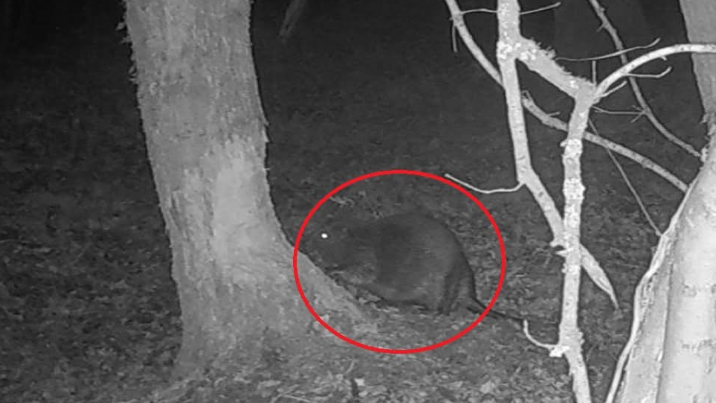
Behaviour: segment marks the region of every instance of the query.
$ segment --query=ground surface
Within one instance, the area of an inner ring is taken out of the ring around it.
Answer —
[[[111,401],[116,396],[140,396],[165,380],[181,338],[178,305],[170,275],[169,251],[155,195],[129,75],[130,51],[114,28],[117,20],[99,18],[71,35],[61,35],[30,51],[15,53],[2,64],[0,133],[0,400],[10,402]],[[447,15],[439,2],[422,8],[394,2],[341,2],[316,6],[287,45],[276,42],[278,12],[269,8],[257,10],[254,38],[262,97],[269,123],[269,178],[276,209],[290,239],[313,204],[330,189],[349,179],[371,171],[396,168],[412,169],[438,174],[451,173],[485,189],[514,186],[514,172],[501,92],[463,52],[452,53]],[[364,391],[363,401],[423,401],[554,402],[571,401],[565,364],[527,341],[517,329],[503,321],[486,321],[461,340],[437,351],[417,356],[381,356],[339,346],[346,372],[323,375],[302,372],[314,385],[283,389],[286,396],[302,397],[306,401],[332,401],[343,392]],[[583,287],[581,321],[588,342],[587,359],[595,397],[603,397],[622,343],[627,337],[633,288],[647,266],[656,239],[608,155],[598,147],[586,146],[584,159],[587,194],[583,239],[612,279],[622,311],[613,309],[607,297],[586,280]],[[323,209],[316,219],[317,229],[336,229],[351,221],[407,210],[425,210],[443,219],[459,236],[478,274],[480,295],[488,300],[499,274],[494,237],[479,212],[457,193],[417,178],[379,179],[351,189]],[[498,308],[535,319],[536,334],[544,342],[554,341],[560,298],[560,261],[549,249],[549,232],[531,198],[525,191],[498,195],[477,195],[496,220],[505,239],[508,268]],[[647,82],[645,90],[656,112],[676,133],[696,133],[699,114],[686,61],[681,59],[666,79]],[[601,134],[642,152],[689,181],[698,163],[652,133],[642,120],[601,114],[596,119]],[[417,312],[388,311],[389,322],[380,322],[381,341],[395,347],[414,347],[453,333],[471,321],[469,317],[434,317]],[[624,166],[659,229],[664,229],[681,196],[665,182],[628,161]],[[555,198],[560,201],[560,134],[529,121],[533,163]],[[555,112],[564,101],[535,86],[548,111]],[[274,386],[291,384],[293,376],[269,381],[256,395],[275,396]],[[303,249],[319,262],[326,253],[308,237]],[[700,146],[698,135],[681,137]]]

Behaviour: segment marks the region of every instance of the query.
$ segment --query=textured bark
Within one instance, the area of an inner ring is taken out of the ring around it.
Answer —
[[[716,54],[693,55],[695,74],[705,112],[705,117],[711,137],[710,152],[686,202],[679,239],[675,246],[677,259],[672,277],[663,361],[663,369],[660,377],[658,402],[688,401],[697,402],[716,402],[716,372],[713,367],[716,351],[716,269],[716,135],[716,75]],[[716,4],[711,0],[681,0],[690,42],[716,42],[716,26],[712,23],[716,17]]]
[[[203,2],[188,0],[130,0],[127,4],[127,22],[136,61],[139,100],[155,182],[173,253],[173,277],[176,282],[182,311],[183,339],[177,362],[177,375],[183,375],[217,360],[239,357],[244,366],[297,349],[312,340],[305,335],[313,321],[297,294],[291,265],[292,249],[286,241],[273,211],[264,164],[266,140],[264,118],[260,103],[249,38],[250,0],[222,0]]]
[[[694,70],[706,113],[705,118],[711,138],[710,151],[702,169],[684,200],[672,227],[663,237],[669,237],[657,253],[663,253],[663,260],[653,277],[643,279],[639,288],[643,290],[643,320],[632,332],[637,336],[627,364],[618,402],[707,402],[716,401],[716,371],[712,370],[716,354],[716,232],[716,144],[714,110],[716,87],[713,73],[716,69],[716,57],[712,55],[694,55]],[[712,23],[716,17],[716,5],[711,0],[681,1],[690,42],[716,42],[716,28]]]

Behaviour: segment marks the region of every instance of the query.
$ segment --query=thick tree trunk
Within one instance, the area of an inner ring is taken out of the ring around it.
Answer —
[[[645,402],[716,401],[716,373],[713,369],[713,358],[716,354],[716,296],[713,291],[716,287],[716,219],[716,143],[716,107],[716,81],[712,72],[716,70],[716,58],[712,55],[694,55],[694,68],[704,107],[711,140],[708,156],[701,171],[684,200],[673,227],[664,237],[671,237],[661,241],[669,245],[659,249],[663,258],[659,270],[651,277],[643,279],[643,306],[639,307],[644,313],[640,327],[631,330],[637,336],[629,358],[618,402],[641,401]],[[681,1],[690,39],[694,42],[716,42],[716,29],[712,23],[716,15],[716,5],[710,0]]]
[[[716,351],[716,262],[716,189],[716,75],[716,55],[693,55],[694,71],[701,96],[711,140],[708,156],[694,186],[693,202],[686,205],[683,228],[676,246],[676,268],[671,279],[671,292],[669,298],[669,310],[663,359],[663,369],[660,377],[658,398],[659,402],[686,401],[716,401],[716,372],[713,368]],[[716,43],[716,28],[713,23],[716,18],[716,5],[713,0],[687,1],[681,0],[690,42]]]
[[[716,335],[716,303],[713,291],[716,287],[716,220],[710,217],[716,216],[716,153],[711,153],[668,231],[663,236],[651,269],[640,284],[635,304],[636,326],[632,331],[635,337],[629,354],[618,402],[639,402],[716,401],[716,378],[712,369]],[[716,146],[716,137],[712,137],[711,150]]]
[[[713,292],[716,288],[716,219],[716,165],[716,155],[712,152],[685,203],[684,213],[680,219],[681,224],[677,234],[678,239],[674,246],[673,255],[667,262],[672,265],[662,366],[660,375],[657,402],[691,401],[696,402],[716,402],[716,373],[713,369],[713,359],[716,355],[716,296]],[[716,141],[712,141],[711,147],[716,147]]]
[[[240,358],[242,365],[250,365],[278,350],[289,355],[311,339],[305,336],[313,320],[296,292],[291,262],[292,248],[287,243],[273,211],[265,170],[265,123],[260,103],[249,38],[250,0],[222,0],[199,2],[188,0],[128,0],[126,19],[136,62],[139,100],[155,182],[173,253],[173,277],[177,284],[182,313],[183,339],[177,362],[177,374],[182,375],[216,360]],[[304,287],[311,293],[311,281],[304,281]]]

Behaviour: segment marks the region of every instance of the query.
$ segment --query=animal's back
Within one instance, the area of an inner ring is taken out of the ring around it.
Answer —
[[[474,306],[475,296],[474,278],[460,243],[452,231],[439,221],[428,216],[414,213],[409,213],[386,217],[348,230],[341,267],[348,276],[346,281],[370,291],[387,301],[411,303],[422,305],[431,310],[447,313],[451,311],[457,306]]]

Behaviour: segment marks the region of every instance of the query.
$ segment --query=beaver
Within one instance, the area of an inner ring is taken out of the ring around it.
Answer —
[[[338,264],[327,269],[327,273],[338,280],[369,292],[389,303],[404,303],[418,305],[441,314],[448,314],[458,309],[464,308],[475,313],[481,313],[487,306],[477,298],[473,273],[462,247],[455,234],[439,220],[420,213],[404,213],[378,219],[368,223],[346,229],[340,236],[338,250]],[[490,315],[523,323],[521,318],[491,310]],[[323,238],[331,236],[324,233]]]

